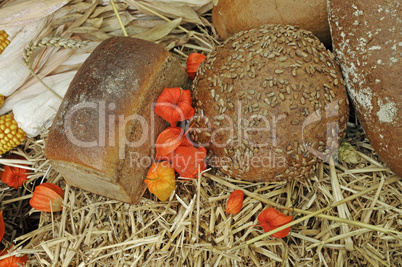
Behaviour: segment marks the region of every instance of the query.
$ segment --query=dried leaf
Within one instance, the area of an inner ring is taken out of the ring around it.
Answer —
[[[211,2],[211,0],[148,0],[147,2],[155,3],[155,5],[161,3],[168,4],[172,6],[179,7],[184,6],[188,6],[193,8],[196,10],[201,7]]]
[[[58,74],[70,71],[74,71],[79,69],[84,61],[87,59],[90,54],[91,53],[87,53],[83,52],[83,53],[76,52],[62,64],[56,68],[51,72],[51,76],[52,75]],[[99,42],[95,43],[98,44],[98,43]]]
[[[135,7],[145,14],[153,16],[156,15],[140,5],[142,5],[156,12],[169,18],[182,18],[183,23],[191,23],[203,25],[202,21],[200,19],[198,14],[189,6],[175,6],[168,3],[157,2],[153,3],[142,1],[126,0],[127,3]]]
[[[103,22],[103,18],[95,18],[91,19],[87,19],[85,22],[82,26],[83,27],[90,27],[98,29],[102,26]]]
[[[115,16],[113,16],[111,17],[103,20],[103,22],[102,26],[100,29],[101,31],[106,32],[111,32],[121,28],[121,27],[118,21]],[[130,13],[126,11],[124,11],[119,14],[122,21],[125,26],[129,24],[130,22],[134,20],[134,17],[130,15]]]
[[[44,53],[40,53],[37,57],[40,70],[36,75],[42,79],[52,72],[55,69],[62,64],[71,57],[75,50],[67,49],[60,49],[57,51],[58,48],[51,48],[49,49],[45,49]],[[17,89],[16,93],[18,90],[23,89],[32,85],[35,83],[40,83],[37,78],[32,78],[26,81],[24,85]],[[43,65],[42,67],[43,62],[47,62]],[[38,65],[35,62],[34,65]]]
[[[109,35],[99,30],[95,30],[97,31],[94,31],[86,33],[78,33],[77,35],[81,38],[85,40],[91,41],[98,42],[102,41],[110,37]]]
[[[90,17],[91,18],[95,18],[102,14],[103,13],[110,12],[108,11],[113,11],[113,9],[109,1],[108,3],[106,6],[98,6]],[[116,7],[119,12],[121,11],[125,11],[127,9],[128,5],[125,3],[115,3]]]
[[[178,26],[179,26],[182,20],[181,18],[177,18],[177,19],[171,21],[164,24],[160,26],[158,26],[135,35],[133,37],[150,41],[156,41],[166,36],[173,30]]]
[[[72,32],[73,29],[77,28],[83,24],[89,17],[92,13],[96,7],[98,3],[98,0],[93,0],[92,3],[91,8],[90,6],[83,15],[78,19],[70,25],[66,31],[67,32]]]
[[[67,4],[70,0],[26,0],[22,1],[17,2],[19,3],[9,5],[1,8],[0,11],[0,28],[5,29],[16,26],[29,24],[37,20],[48,16]]]

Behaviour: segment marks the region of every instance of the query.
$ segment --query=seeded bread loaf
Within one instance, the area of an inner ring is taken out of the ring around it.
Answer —
[[[294,25],[306,30],[310,31],[322,41],[326,46],[331,44],[329,27],[327,15],[327,5],[326,0],[309,0],[305,1],[283,0],[279,1],[273,0],[219,0],[217,6],[213,8],[212,17],[213,23],[217,31],[221,38],[226,39],[230,36],[240,31],[255,28],[267,24],[275,24]]]
[[[402,23],[401,17],[402,7],[400,1],[376,1],[372,0],[358,1],[329,0],[329,17],[333,41],[333,47],[336,57],[340,64],[347,84],[347,88],[361,123],[371,144],[381,159],[397,174],[402,176],[402,69],[401,65],[402,55],[402,39],[401,35]]]
[[[50,160],[53,167],[62,174],[68,184],[114,199],[129,203],[136,203],[141,197],[146,188],[143,180],[154,156],[154,149],[153,145],[160,132],[167,127],[167,123],[154,113],[154,104],[164,87],[177,87],[188,88],[190,82],[184,69],[178,61],[174,58],[161,46],[154,43],[138,39],[126,37],[112,37],[102,42],[83,64],[71,83],[50,129],[45,151],[46,157]]]
[[[197,115],[195,119],[196,123],[192,131],[193,140],[207,148],[210,153],[210,163],[229,175],[243,179],[257,181],[271,181],[309,177],[316,165],[318,159],[327,160],[337,149],[339,140],[344,134],[348,117],[349,105],[339,67],[335,64],[333,56],[316,37],[309,32],[290,26],[266,25],[259,28],[241,32],[228,39],[211,53],[202,64],[194,81],[193,96]]]

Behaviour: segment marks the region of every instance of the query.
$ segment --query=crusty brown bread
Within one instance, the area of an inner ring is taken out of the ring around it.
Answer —
[[[146,186],[143,180],[154,156],[154,150],[153,145],[160,132],[167,127],[167,123],[153,112],[156,101],[159,95],[165,87],[177,87],[188,88],[191,83],[184,69],[178,61],[170,55],[168,51],[161,46],[154,43],[138,39],[126,37],[112,37],[102,42],[84,63],[72,81],[51,127],[45,149],[45,155],[51,162],[53,167],[62,174],[68,184],[114,199],[129,203],[136,203],[144,193]]]
[[[311,31],[317,37],[326,45],[331,45],[329,26],[327,15],[327,0],[309,0],[305,1],[285,0],[278,1],[276,0],[219,0],[217,6],[213,8],[212,17],[214,26],[221,38],[226,39],[230,36],[240,31],[255,28],[267,24],[273,24],[296,25],[303,29]]]
[[[402,176],[402,69],[401,65],[402,55],[402,39],[401,34],[402,22],[401,18],[402,6],[399,1],[376,1],[372,0],[354,1],[329,0],[329,18],[332,36],[334,53],[341,66],[349,94],[356,110],[359,119],[371,144],[378,155],[390,168],[395,173]]]
[[[207,148],[211,154],[210,162],[226,174],[243,179],[257,181],[270,181],[310,177],[311,173],[316,165],[318,159],[327,160],[337,149],[339,140],[343,135],[347,124],[349,108],[346,92],[339,68],[335,63],[332,55],[317,38],[309,32],[291,26],[273,25],[266,25],[259,28],[241,32],[228,39],[211,53],[201,65],[194,82],[193,95],[197,114],[192,133],[193,139]]]

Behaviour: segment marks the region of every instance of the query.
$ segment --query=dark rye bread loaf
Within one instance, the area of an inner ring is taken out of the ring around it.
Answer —
[[[136,203],[141,197],[146,188],[143,180],[154,155],[154,143],[159,133],[169,125],[153,112],[157,98],[165,87],[177,87],[188,88],[191,83],[184,69],[178,61],[170,55],[168,51],[161,46],[151,42],[127,37],[112,37],[102,42],[84,63],[72,81],[50,129],[44,155],[50,160],[53,167],[62,174],[68,184],[114,199],[129,203]]]
[[[389,167],[395,173],[402,176],[402,56],[402,5],[400,1],[376,1],[372,0],[354,1],[329,0],[329,18],[332,36],[334,53],[341,66],[349,94],[356,110],[359,119],[371,144],[378,155]]]
[[[201,144],[211,152],[211,164],[217,167],[226,174],[243,179],[257,181],[271,181],[289,179],[309,178],[319,159],[327,160],[337,150],[339,139],[343,136],[347,121],[349,108],[345,89],[339,68],[335,63],[332,55],[317,38],[309,32],[292,26],[266,25],[259,28],[241,32],[228,39],[211,53],[202,64],[194,82],[193,96],[196,106],[196,124],[192,132],[194,141]]]

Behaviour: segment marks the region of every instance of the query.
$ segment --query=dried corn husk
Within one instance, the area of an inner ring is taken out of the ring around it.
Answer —
[[[6,5],[0,9],[0,28],[5,29],[19,25],[27,25],[36,21],[51,14],[65,5],[71,1],[67,0],[27,0],[23,1],[20,1],[16,3],[11,3],[8,5]]]
[[[4,105],[0,109],[0,114],[4,114],[13,111],[16,120],[22,129],[31,137],[39,134],[41,130],[49,127],[53,116],[57,110],[60,103],[60,100],[44,87],[35,77],[28,81],[19,89],[15,93],[8,97]],[[49,87],[63,97],[68,87],[70,82],[78,69],[98,44],[99,43],[90,43],[88,46],[78,50],[69,50],[63,49],[58,51],[50,59],[48,63],[38,75],[42,78],[47,75],[43,80]]]
[[[46,89],[41,83],[36,83],[26,90],[31,93],[25,97],[21,97],[13,106],[12,110],[14,114],[14,118],[17,122],[20,128],[21,128],[26,132],[28,136],[36,136],[45,128],[50,127],[53,119],[61,103],[61,99],[57,97],[51,92]],[[47,77],[42,80],[60,96],[63,97],[71,81],[76,73],[76,71],[72,71]]]
[[[45,27],[47,23],[47,19],[45,18],[36,21],[25,27],[18,26],[5,31],[10,35],[10,43],[9,45],[0,56],[0,93],[5,96],[9,96],[27,80],[30,75],[30,71],[25,65],[22,60],[24,47],[32,40],[38,38]]]

